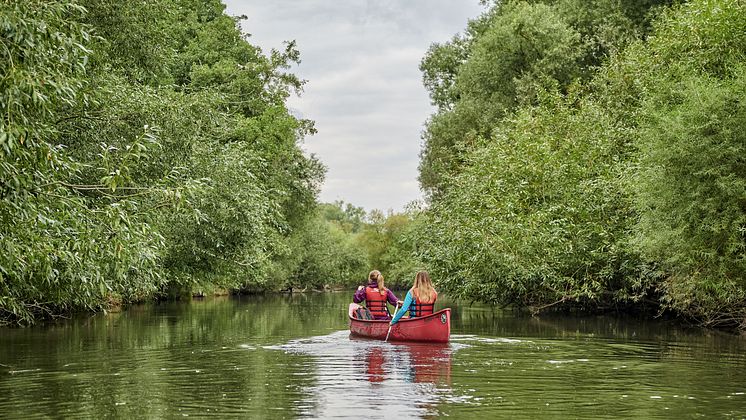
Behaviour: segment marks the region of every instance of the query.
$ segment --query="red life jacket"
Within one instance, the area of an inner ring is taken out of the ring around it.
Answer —
[[[372,288],[368,286],[365,290],[365,296],[366,306],[374,317],[385,317],[389,316],[388,308],[386,303],[387,301],[387,293],[381,295],[379,288]]]
[[[434,312],[434,304],[437,299],[437,292],[434,292],[435,294],[433,301],[429,303],[425,303],[420,301],[418,297],[414,296],[413,292],[414,302],[410,307],[409,311],[411,317],[419,317],[423,316],[430,315]]]

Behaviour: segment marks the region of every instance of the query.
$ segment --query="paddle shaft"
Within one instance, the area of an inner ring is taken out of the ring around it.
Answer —
[[[385,340],[386,343],[388,339],[393,325],[390,325],[388,331]],[[397,301],[397,305],[396,305],[394,314],[392,318],[395,318],[399,308],[399,305]]]

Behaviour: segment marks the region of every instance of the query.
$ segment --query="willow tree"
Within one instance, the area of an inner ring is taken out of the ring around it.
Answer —
[[[655,25],[655,38],[630,50],[624,58],[622,75],[639,79],[633,91],[640,91],[638,153],[637,166],[629,178],[629,189],[635,197],[635,208],[639,215],[632,244],[659,272],[664,305],[708,325],[746,327],[746,164],[743,159],[746,148],[746,137],[743,128],[746,123],[746,105],[743,100],[746,89],[746,4],[735,0],[705,1],[700,0],[681,5],[664,14]]]
[[[607,61],[564,87],[559,83],[534,85],[538,101],[521,103],[468,144],[462,142],[455,152],[441,151],[460,160],[458,170],[449,172],[422,225],[421,238],[428,245],[420,249],[420,256],[436,270],[446,289],[464,297],[542,307],[565,303],[599,306],[649,302],[707,325],[744,327],[746,296],[744,277],[744,227],[743,106],[746,33],[746,5],[736,0],[700,0],[665,8],[651,22],[640,20],[636,30],[649,35],[608,50]],[[448,92],[454,92],[460,74],[476,57],[473,46],[464,57]],[[577,29],[583,15],[573,20],[563,11],[574,2],[552,2],[569,26]],[[463,97],[454,94],[455,110]],[[459,138],[468,138],[468,132],[458,129]],[[582,40],[593,33],[580,30]],[[491,115],[489,108],[475,115]]]
[[[272,288],[269,272],[292,249],[288,238],[313,209],[324,168],[315,158],[304,156],[298,144],[313,130],[313,123],[292,117],[284,103],[288,96],[302,90],[302,81],[286,71],[299,55],[291,42],[285,50],[264,53],[242,35],[237,19],[226,15],[220,1],[160,0],[149,2],[112,2],[96,0],[7,1],[0,5],[0,58],[9,65],[0,68],[0,140],[2,192],[0,199],[0,243],[5,251],[0,258],[0,308],[2,319],[31,323],[37,315],[63,313],[72,310],[106,308],[113,304],[147,298],[172,290],[185,292],[204,287],[239,288],[249,284]]]
[[[481,16],[469,22],[464,34],[455,36],[450,42],[432,45],[420,65],[425,85],[437,110],[427,123],[420,165],[420,182],[425,191],[435,196],[448,189],[448,177],[459,173],[469,153],[478,143],[478,139],[490,136],[494,127],[518,107],[536,105],[539,93],[546,89],[557,89],[564,93],[574,81],[587,82],[610,54],[621,50],[632,41],[646,35],[649,29],[648,17],[651,9],[670,2],[655,0],[628,4],[612,0],[579,1],[575,0],[519,1],[496,2]]]

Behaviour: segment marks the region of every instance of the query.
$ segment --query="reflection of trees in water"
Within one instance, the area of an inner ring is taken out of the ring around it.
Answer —
[[[612,314],[598,315],[579,314],[564,312],[548,312],[532,318],[528,313],[510,309],[504,309],[484,304],[450,300],[447,296],[440,296],[438,304],[452,308],[451,322],[453,334],[471,334],[504,337],[559,338],[608,338],[624,341],[663,342],[675,342],[679,341],[696,342],[714,351],[738,352],[746,349],[746,345],[735,340],[730,335],[705,331],[699,328],[692,328],[675,321],[668,320],[664,317],[652,319],[642,314],[638,316],[628,314],[616,316]]]
[[[280,412],[283,418],[294,412],[294,405],[302,396],[299,390],[310,385],[313,377],[298,375],[307,359],[297,355],[283,355],[260,348],[277,334],[283,334],[281,339],[308,331],[298,321],[302,315],[294,308],[309,298],[278,296],[237,298],[230,297],[208,298],[181,303],[172,302],[132,306],[120,313],[77,318],[37,328],[5,330],[0,335],[0,361],[12,367],[8,369],[30,372],[7,377],[0,384],[0,393],[9,404],[0,410],[11,417],[59,416],[100,418],[115,416],[140,418],[221,413],[227,416],[268,417],[268,413]],[[337,323],[333,314],[320,311],[314,319],[316,329]]]
[[[334,416],[375,417],[396,413],[408,418],[448,414],[455,418],[473,416],[477,398],[484,410],[499,408],[503,417],[523,413],[535,418],[547,417],[542,410],[551,408],[556,417],[610,417],[622,412],[624,417],[652,418],[678,394],[667,418],[690,417],[696,412],[713,414],[742,413],[746,340],[719,333],[673,327],[663,322],[627,320],[609,317],[542,316],[538,318],[523,317],[484,305],[448,304],[445,297],[440,304],[454,308],[452,321],[458,318],[451,344],[385,343],[379,340],[350,339],[345,309],[352,293],[248,296],[134,306],[120,313],[78,318],[41,327],[2,330],[0,338],[0,388],[0,412],[12,418],[66,416],[71,417],[166,417],[220,412],[227,417],[274,418],[300,416],[322,418]],[[652,400],[650,395],[663,395],[663,400]]]

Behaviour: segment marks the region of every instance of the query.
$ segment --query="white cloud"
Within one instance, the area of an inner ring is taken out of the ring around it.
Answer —
[[[288,102],[294,113],[315,120],[318,134],[305,140],[304,150],[317,155],[329,169],[320,199],[325,202],[341,199],[367,209],[402,210],[405,204],[421,197],[417,181],[422,126],[433,110],[421,81],[419,63],[431,43],[446,41],[466,27],[467,20],[477,16],[483,9],[478,0],[244,0],[225,0],[228,14],[249,16],[241,27],[253,36],[249,40],[266,51],[282,48],[282,41],[296,40],[303,62],[292,71],[308,81],[301,98],[291,97]]]

